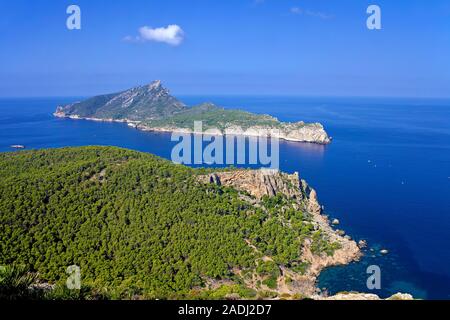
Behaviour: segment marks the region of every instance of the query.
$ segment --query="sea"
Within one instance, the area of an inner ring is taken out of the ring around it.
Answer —
[[[282,96],[199,96],[178,96],[188,106],[210,101],[226,108],[237,108],[257,113],[273,115],[283,121],[321,122],[333,139],[332,144],[324,145],[280,141],[280,169],[288,173],[298,172],[316,190],[327,215],[340,221],[339,229],[343,229],[355,240],[367,240],[368,246],[361,261],[345,266],[329,268],[320,274],[318,286],[331,294],[346,291],[368,292],[387,297],[398,292],[410,293],[419,299],[450,299],[450,100],[440,99],[312,97]],[[52,114],[57,105],[76,101],[81,98],[0,98],[0,152],[12,151],[11,145],[25,145],[27,149],[56,148],[67,146],[102,145],[117,146],[155,154],[169,160],[174,143],[170,134],[143,132],[119,123],[105,123],[54,118]],[[380,270],[380,289],[368,289],[368,266],[378,266]],[[388,254],[381,254],[381,250],[388,250]]]

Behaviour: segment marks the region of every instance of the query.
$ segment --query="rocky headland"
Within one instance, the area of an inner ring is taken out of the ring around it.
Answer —
[[[337,231],[332,228],[328,219],[322,212],[322,207],[319,203],[316,191],[308,185],[306,181],[301,179],[298,173],[288,174],[275,170],[238,170],[218,172],[198,177],[204,183],[211,183],[221,186],[228,186],[249,193],[242,198],[256,206],[264,206],[263,201],[265,197],[273,197],[278,194],[282,194],[292,201],[296,209],[303,210],[308,213],[315,230],[320,230],[324,235],[329,243],[335,243],[337,249],[331,254],[318,254],[311,250],[312,240],[307,238],[304,243],[301,252],[300,260],[309,266],[303,274],[297,273],[285,267],[281,267],[281,273],[277,281],[277,292],[279,296],[285,295],[294,296],[299,295],[303,297],[320,297],[319,290],[316,286],[316,281],[321,271],[325,268],[340,265],[345,265],[354,261],[358,261],[362,255],[360,248],[355,241],[343,236]],[[245,284],[254,288],[258,279],[254,276]]]

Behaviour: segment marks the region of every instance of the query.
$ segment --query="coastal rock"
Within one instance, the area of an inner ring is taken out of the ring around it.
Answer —
[[[318,198],[317,193],[314,189],[310,188],[306,181],[305,180],[301,180],[301,185],[303,192],[308,200],[308,204],[307,208],[310,213],[317,215],[321,215],[322,213],[322,207],[318,201]],[[328,222],[328,218],[323,217],[327,220]]]
[[[374,294],[360,293],[352,292],[348,293],[344,292],[346,293],[339,293],[335,295],[328,297],[324,297],[318,296],[312,297],[316,300],[329,300],[354,301],[369,300],[376,301],[383,300],[379,296]],[[413,296],[409,294],[398,293],[386,299],[385,300],[414,300]]]
[[[356,301],[369,300],[373,301],[380,300],[382,299],[378,296],[374,294],[360,293],[341,293],[328,297],[316,297],[313,299],[318,300],[330,300],[349,301]]]
[[[395,294],[386,300],[414,300],[414,298],[411,294],[397,293]]]
[[[321,214],[322,211],[321,208],[320,204],[319,204],[316,191],[313,189],[312,188],[309,194],[309,201],[308,210],[312,213],[317,214]]]
[[[340,223],[341,222],[337,219],[334,219],[332,222],[333,225],[339,225]]]
[[[359,248],[360,248],[362,249],[367,247],[367,241],[365,240],[360,240],[358,243]]]

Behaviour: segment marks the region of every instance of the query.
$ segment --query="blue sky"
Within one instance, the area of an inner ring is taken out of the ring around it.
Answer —
[[[10,1],[0,0],[0,96],[83,96],[116,91],[159,79],[176,94],[275,94],[333,96],[377,96],[450,97],[450,0],[388,0],[384,1],[344,0],[133,0],[124,1],[88,0],[70,0]],[[140,27],[163,28],[176,24],[183,32],[177,43],[157,42],[153,37],[137,39]],[[371,4],[378,4],[382,11],[382,30],[373,31],[366,29],[366,9]],[[79,5],[82,13],[82,29],[70,31],[66,28],[66,8],[71,4]]]

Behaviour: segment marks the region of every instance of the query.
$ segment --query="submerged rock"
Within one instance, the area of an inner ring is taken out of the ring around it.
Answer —
[[[367,241],[365,240],[360,240],[358,243],[359,248],[362,249],[367,247]]]

